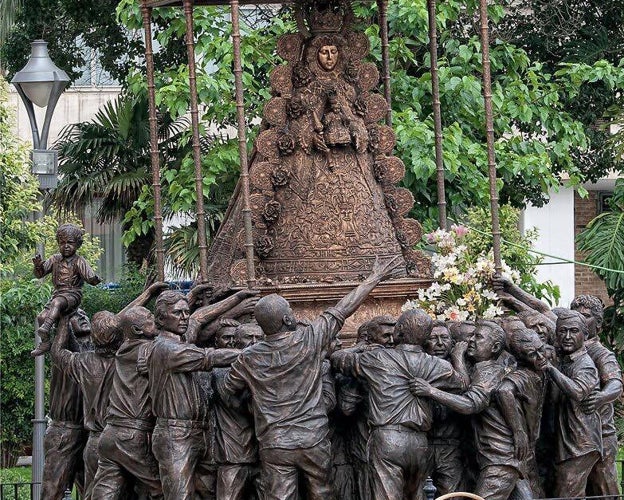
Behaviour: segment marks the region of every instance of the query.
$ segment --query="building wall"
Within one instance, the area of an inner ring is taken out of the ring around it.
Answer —
[[[572,189],[562,188],[557,192],[550,192],[550,202],[542,207],[528,206],[524,212],[523,221],[524,229],[537,228],[540,234],[533,248],[540,252],[570,260],[574,260],[574,195]],[[561,288],[561,298],[558,305],[567,307],[575,295],[575,266],[571,263],[562,263],[560,260],[545,256],[542,263],[538,268],[537,277],[540,282],[550,280]]]
[[[575,265],[575,271],[576,291],[577,295],[584,294],[588,294],[595,295],[601,298],[605,304],[612,304],[603,281],[598,276],[592,269],[585,266]],[[575,191],[574,196],[574,233],[575,237],[582,231],[591,220],[599,214],[599,191],[589,191],[588,197],[582,199]],[[575,260],[582,261],[585,256],[581,253],[575,250]]]

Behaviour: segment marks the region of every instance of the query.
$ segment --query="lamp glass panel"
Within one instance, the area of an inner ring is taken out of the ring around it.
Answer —
[[[42,108],[47,106],[49,101],[54,83],[52,80],[47,82],[20,83],[22,89],[26,95],[33,103]]]

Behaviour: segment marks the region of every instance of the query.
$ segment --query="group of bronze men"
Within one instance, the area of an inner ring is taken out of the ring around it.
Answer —
[[[397,317],[377,316],[359,327],[356,344],[342,347],[336,334],[379,282],[392,276],[399,262],[376,263],[371,275],[335,305],[310,321],[297,320],[285,298],[247,290],[219,294],[200,284],[186,296],[156,282],[119,313],[97,312],[90,320],[79,312],[60,319],[51,350],[53,364],[42,498],[57,500],[75,482],[86,499],[151,499],[383,500],[422,499],[426,476],[432,476],[438,494],[470,490],[488,500],[618,495],[616,464],[617,446],[613,405],[622,393],[621,373],[616,357],[598,338],[602,322],[602,303],[593,296],[578,296],[569,309],[550,309],[502,278],[494,281],[499,294],[512,313],[494,321],[447,323],[432,320],[423,310],[409,309]],[[155,297],[154,313],[144,306]]]

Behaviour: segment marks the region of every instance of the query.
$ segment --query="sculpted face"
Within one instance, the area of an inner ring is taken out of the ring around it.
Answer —
[[[318,61],[320,66],[326,71],[331,71],[335,68],[338,61],[338,48],[334,45],[323,45],[319,50],[317,56]]]
[[[548,343],[550,340],[550,333],[549,328],[547,324],[542,315],[531,315],[523,321],[526,327],[536,332],[539,336],[542,341]]]
[[[376,323],[371,325],[370,326],[368,331],[369,335],[369,342],[374,344],[378,344],[387,347],[391,347],[395,344],[394,337],[394,325],[387,323]]]
[[[186,300],[180,300],[175,303],[171,309],[168,309],[162,323],[163,330],[180,335],[184,335],[188,329],[190,313],[188,303]]]
[[[448,330],[445,326],[434,326],[430,335],[424,344],[424,348],[427,353],[434,356],[442,358],[446,358],[450,353],[452,345],[452,341],[451,336]]]
[[[62,235],[58,237],[58,241],[59,250],[62,256],[66,258],[73,256],[76,252],[79,246],[79,245],[75,238],[71,236]]]
[[[485,361],[491,359],[493,356],[500,348],[497,341],[488,327],[477,326],[472,336],[468,342],[468,345],[466,353],[476,362]]]
[[[593,315],[590,308],[583,306],[579,306],[574,309],[585,317],[589,331],[588,338],[592,338],[596,336],[597,331],[600,325],[597,324],[596,319]]]
[[[571,354],[582,348],[584,344],[584,334],[580,319],[572,318],[565,319],[560,319],[557,323],[556,337],[561,350],[566,354]]]
[[[236,337],[235,333],[237,327],[233,326],[223,326],[217,331],[215,341],[215,346],[218,348],[236,348]]]
[[[89,335],[91,332],[91,324],[89,318],[85,312],[80,308],[70,319],[70,324],[72,331],[77,337],[81,337]]]
[[[236,332],[238,336],[238,346],[236,347],[243,349],[259,342],[264,339],[264,332],[259,326],[255,325],[243,325],[238,328]]]

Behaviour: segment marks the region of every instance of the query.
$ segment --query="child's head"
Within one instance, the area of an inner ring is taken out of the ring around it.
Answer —
[[[73,255],[82,244],[84,231],[79,227],[73,224],[62,224],[57,230],[56,237],[60,252],[65,258]]]

